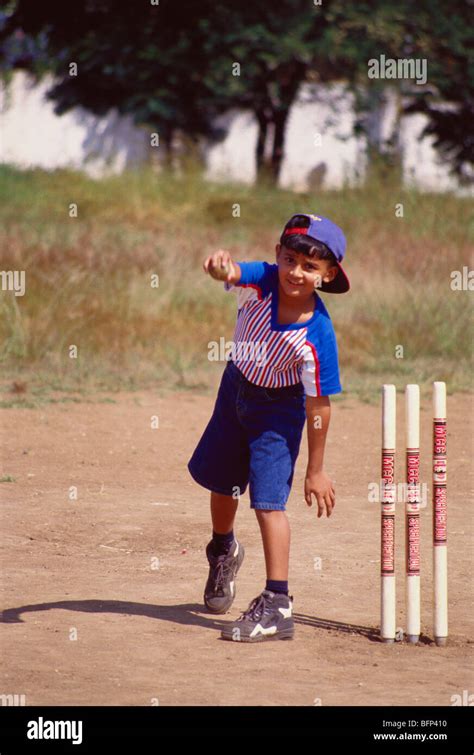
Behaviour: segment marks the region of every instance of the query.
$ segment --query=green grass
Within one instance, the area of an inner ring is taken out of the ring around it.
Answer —
[[[142,388],[210,391],[224,365],[207,361],[208,341],[232,337],[236,314],[235,297],[201,271],[203,258],[219,248],[228,248],[236,260],[259,259],[275,262],[274,248],[284,223],[293,212],[308,211],[330,216],[345,230],[349,245],[344,266],[351,280],[351,291],[343,296],[322,295],[336,328],[344,393],[333,397],[339,402],[351,394],[369,402],[377,401],[382,382],[393,382],[400,388],[411,381],[427,388],[434,379],[447,381],[449,392],[472,390],[473,358],[472,331],[474,315],[469,291],[451,291],[450,272],[474,266],[472,229],[468,222],[471,201],[446,194],[424,194],[401,189],[396,179],[374,177],[366,188],[300,194],[275,188],[207,183],[198,168],[190,166],[182,177],[143,169],[96,181],[74,171],[19,170],[0,165],[1,270],[26,270],[26,295],[22,297],[3,291],[0,298],[0,358],[5,406],[36,406],[58,400],[86,400],[98,391],[136,391]],[[69,217],[69,204],[76,203],[79,217]],[[404,218],[395,217],[395,206],[403,203]],[[150,287],[151,275],[159,275],[159,288]],[[17,393],[13,383],[24,382],[24,392]],[[70,358],[70,347],[77,347],[77,358]],[[240,217],[232,217],[235,206],[240,207]],[[75,394],[61,399],[53,393]]]

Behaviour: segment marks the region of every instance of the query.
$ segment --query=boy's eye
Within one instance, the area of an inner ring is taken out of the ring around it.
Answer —
[[[312,272],[317,271],[318,268],[313,265],[309,264],[311,263],[306,263],[304,267],[309,271]],[[287,262],[293,263],[295,260],[292,258],[287,256],[286,259]]]

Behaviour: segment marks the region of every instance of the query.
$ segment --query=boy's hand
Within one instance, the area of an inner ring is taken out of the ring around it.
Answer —
[[[236,269],[229,252],[223,250],[219,250],[206,258],[203,264],[203,269],[215,279],[229,282],[236,277]]]
[[[332,482],[324,471],[314,472],[307,470],[305,481],[305,499],[308,506],[312,506],[312,494],[316,499],[318,507],[318,519],[322,516],[325,510],[328,517],[330,516],[335,505],[335,490]]]

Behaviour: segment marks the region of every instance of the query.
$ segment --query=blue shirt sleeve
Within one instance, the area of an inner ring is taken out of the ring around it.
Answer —
[[[321,310],[322,316],[308,334],[307,348],[300,369],[300,376],[307,395],[312,396],[327,396],[342,392],[342,387],[340,382],[338,352],[336,337],[332,323],[325,307],[321,304]]]
[[[241,269],[241,280],[236,284],[230,284],[226,282],[224,284],[225,291],[230,291],[237,287],[248,285],[255,285],[265,289],[269,282],[271,275],[273,266],[264,261],[257,261],[243,262],[237,261]]]
[[[319,375],[321,396],[325,396],[335,394],[342,392],[342,388],[340,380],[337,342],[334,330],[332,326],[325,335],[324,342],[324,348],[320,348],[320,373]]]

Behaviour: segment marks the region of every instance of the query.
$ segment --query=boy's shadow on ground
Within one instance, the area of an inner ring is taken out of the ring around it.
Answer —
[[[207,612],[204,604],[194,603],[167,606],[125,601],[115,600],[65,600],[46,603],[32,604],[4,610],[0,618],[1,623],[23,623],[22,614],[32,612],[46,611],[53,609],[76,611],[87,613],[110,613],[143,616],[164,621],[169,621],[177,624],[194,625],[220,630],[230,622],[229,614],[223,614],[221,618]],[[366,637],[369,641],[380,642],[378,630],[374,628],[361,626],[294,613],[295,624],[309,626],[327,631],[347,633]]]

